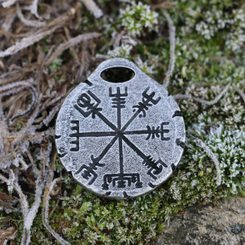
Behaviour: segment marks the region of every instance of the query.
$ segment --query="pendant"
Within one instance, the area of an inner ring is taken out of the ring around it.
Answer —
[[[103,196],[117,199],[140,196],[154,189],[169,178],[181,158],[185,142],[185,125],[180,109],[175,101],[162,86],[145,74],[133,62],[120,58],[114,58],[101,63],[85,82],[79,84],[66,98],[59,112],[56,123],[56,133],[55,138],[58,154],[63,165],[82,186],[95,193]]]

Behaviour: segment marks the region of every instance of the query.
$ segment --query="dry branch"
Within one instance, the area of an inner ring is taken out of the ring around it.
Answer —
[[[60,56],[65,50],[74,46],[80,43],[81,42],[88,41],[92,39],[97,38],[101,36],[101,34],[96,32],[91,32],[93,33],[89,33],[78,35],[77,37],[73,38],[66,42],[59,45],[55,51],[47,58],[46,65],[48,65],[52,63],[53,61],[54,60]]]
[[[5,132],[8,132],[8,127],[5,116],[3,110],[2,102],[0,99],[0,133],[1,131],[0,138],[0,145],[1,143],[1,134]],[[0,147],[0,155],[1,153],[1,145]]]
[[[38,13],[38,6],[39,0],[33,0],[32,4],[29,6],[30,12],[38,18],[40,18],[39,14]]]
[[[41,176],[40,175],[36,181],[36,185],[35,198],[33,203],[31,207],[28,211],[27,215],[24,216],[24,228],[22,238],[21,245],[27,245],[30,243],[31,235],[31,229],[34,219],[35,218],[41,203],[41,199],[44,187],[44,182],[41,178]]]
[[[13,5],[18,1],[16,0],[5,0],[1,1],[2,6],[5,8],[7,8]]]
[[[170,56],[168,68],[167,72],[165,73],[165,77],[163,83],[166,89],[169,85],[170,81],[170,79],[174,71],[175,63],[175,49],[176,45],[175,34],[175,27],[171,18],[169,14],[165,11],[164,12],[164,16],[166,17],[168,24],[169,34],[170,52]]]
[[[32,27],[42,27],[46,25],[46,23],[44,22],[39,21],[35,20],[29,20],[25,18],[22,12],[18,3],[17,2],[16,9],[18,18],[19,18],[24,25]]]
[[[192,100],[207,106],[212,106],[219,102],[220,99],[226,94],[230,87],[230,84],[228,84],[223,90],[220,94],[217,95],[214,99],[209,101],[207,100],[202,99],[191,96],[193,95],[187,94],[180,94],[174,95],[174,98],[177,100],[187,99],[188,100]]]
[[[102,11],[93,0],[82,0],[83,3],[89,11],[93,14],[95,18],[99,18],[103,16],[103,12]]]
[[[216,156],[208,146],[200,139],[196,138],[195,141],[195,143],[205,151],[205,152],[210,158],[213,162],[215,166],[217,175],[216,178],[216,184],[218,187],[221,183],[221,177],[220,164],[217,157]]]
[[[40,41],[40,40],[54,32],[59,26],[56,26],[48,30],[42,31],[40,31],[37,33],[32,34],[32,35],[22,39],[21,41],[17,42],[16,43],[16,44],[10,47],[3,51],[0,51],[0,58],[3,57],[9,56],[14,54],[25,48],[26,48]]]
[[[11,35],[13,34],[9,32],[11,28],[16,16],[15,13],[11,13],[13,14],[10,14],[6,16],[3,25],[2,23],[2,28],[1,33],[2,35],[2,33],[7,36],[10,35]]]
[[[153,4],[152,6],[152,9],[171,9],[172,8],[177,4],[170,2],[165,1],[157,4]]]
[[[237,87],[234,88],[237,93],[239,94],[245,104],[245,94],[242,90]],[[245,81],[244,80],[244,82],[245,82]]]
[[[70,245],[70,243],[63,238],[57,233],[53,230],[49,223],[48,217],[49,215],[49,206],[50,194],[52,191],[57,182],[61,180],[60,178],[57,178],[52,181],[53,175],[53,171],[52,173],[51,171],[50,176],[51,181],[48,182],[45,189],[43,200],[43,204],[42,215],[43,223],[48,232],[61,244],[64,245]]]
[[[36,103],[37,99],[37,92],[35,87],[34,86],[34,81],[31,77],[30,79],[16,82],[0,86],[0,99],[4,96],[16,94],[25,89],[29,89],[31,91],[32,97],[31,103],[29,105],[27,109],[16,114],[11,120],[12,121],[15,119],[28,113],[32,110]]]
[[[18,182],[17,176],[16,176],[12,170],[10,170],[10,178],[8,179],[12,179],[14,189],[15,189],[19,196],[20,200],[21,207],[22,211],[23,217],[27,217],[26,216],[28,212],[29,206],[26,195],[23,192]]]
[[[10,241],[15,239],[16,237],[16,235],[17,231],[15,227],[11,226],[5,229],[0,229],[0,244],[2,245],[13,244]]]
[[[25,48],[26,48],[38,42],[45,37],[51,34],[59,28],[63,26],[66,21],[72,16],[75,14],[75,9],[73,8],[71,8],[66,14],[57,18],[50,23],[46,26],[42,28],[35,33],[33,33],[26,37],[22,39],[18,42],[12,46],[3,51],[0,51],[0,58],[3,57],[9,56],[14,54]]]

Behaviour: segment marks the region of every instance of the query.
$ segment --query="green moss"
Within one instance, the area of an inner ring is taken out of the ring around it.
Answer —
[[[212,137],[207,138],[200,129],[200,135],[203,139],[208,138],[208,144],[219,157],[221,163],[222,177],[222,185],[217,188],[216,181],[216,170],[214,165],[201,149],[196,146],[194,142],[189,141],[189,146],[186,150],[183,158],[178,168],[167,182],[150,194],[131,200],[116,201],[100,198],[82,188],[81,186],[76,184],[73,179],[69,174],[65,174],[65,180],[63,186],[62,196],[58,196],[52,200],[51,206],[56,208],[50,217],[50,221],[53,228],[64,237],[73,244],[81,244],[81,240],[86,244],[147,244],[164,230],[164,221],[178,212],[190,206],[198,204],[208,204],[220,198],[236,193],[237,194],[243,194],[244,176],[240,170],[244,169],[244,151],[242,151],[242,142],[244,142],[244,133],[237,131],[232,131],[224,129],[212,133]],[[222,143],[222,147],[216,145]],[[40,233],[34,233],[34,237]]]
[[[57,71],[59,68],[60,70],[60,68],[62,64],[62,59],[58,58],[54,60],[49,66],[50,70],[53,72]]]
[[[118,201],[106,200],[84,190],[81,186],[77,185],[69,175],[64,176],[66,179],[63,185],[63,196],[56,197],[51,203],[51,207],[56,207],[50,218],[51,225],[60,234],[73,244],[81,244],[81,239],[86,244],[147,244],[164,230],[163,224],[166,219],[186,207],[201,202],[210,203],[215,199],[228,195],[228,190],[221,188],[217,188],[215,182],[215,170],[212,164],[207,158],[203,159],[198,164],[192,159],[193,150],[187,150],[180,166],[175,172],[173,177],[165,184],[152,193],[133,200]],[[35,237],[40,233],[33,232]]]

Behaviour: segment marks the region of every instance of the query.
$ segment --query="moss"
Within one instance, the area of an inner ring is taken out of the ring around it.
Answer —
[[[58,68],[59,70],[62,64],[62,59],[58,58],[54,60],[49,66],[49,67],[53,72],[58,70]]]
[[[56,208],[50,217],[50,221],[53,228],[73,244],[81,244],[82,239],[84,244],[147,244],[164,230],[164,221],[176,213],[191,205],[198,203],[210,203],[215,199],[223,197],[228,194],[228,190],[224,188],[217,188],[215,182],[215,170],[212,164],[207,158],[201,159],[198,164],[193,160],[194,150],[187,150],[180,166],[175,172],[172,178],[155,191],[147,195],[138,198],[134,200],[116,201],[100,198],[88,192],[79,185],[77,185],[69,175],[65,175],[65,182],[63,185],[63,196],[58,196],[51,202],[51,206]],[[35,237],[40,236],[40,231],[33,233]]]
[[[186,149],[185,153],[180,165],[173,175],[172,178],[154,192],[134,200],[124,201],[117,201],[105,200],[95,196],[74,183],[70,176],[66,174],[66,182],[63,186],[63,197],[58,197],[60,203],[50,218],[53,227],[73,244],[80,244],[81,240],[86,244],[147,244],[164,230],[164,221],[176,213],[191,205],[207,203],[232,194],[232,189],[228,187],[229,177],[225,177],[222,186],[216,187],[216,170],[209,158],[192,142],[190,142],[191,148]],[[207,99],[212,99],[221,91],[223,86],[232,81],[239,85],[245,71],[242,66],[241,55],[234,57],[234,51],[226,46],[226,35],[230,30],[223,28],[217,29],[208,40],[203,39],[202,32],[195,32],[196,25],[205,19],[205,14],[200,13],[204,9],[211,9],[211,13],[217,9],[225,14],[226,21],[233,16],[232,11],[238,9],[241,5],[227,1],[222,4],[214,1],[210,8],[208,1],[190,2],[178,2],[173,12],[174,20],[178,32],[176,70],[172,81],[173,85],[171,89],[173,93],[181,92],[185,90],[195,96]],[[197,130],[199,136],[211,146],[220,159],[234,161],[233,157],[215,149],[217,142],[212,139],[210,130],[222,122],[228,127],[220,139],[224,146],[229,139],[230,128],[240,130],[244,117],[242,101],[238,94],[231,90],[222,101],[212,107],[199,106],[190,101],[180,103],[187,123],[187,130]],[[139,56],[142,63],[147,61],[155,78],[159,80],[163,77],[163,73],[168,64],[168,39],[157,35],[148,33],[147,37],[142,37],[133,43],[131,39],[136,35],[126,28],[126,42],[114,48],[113,53],[109,51],[109,56],[125,55],[136,62]],[[237,137],[233,143],[233,147],[238,150],[234,154],[242,161],[243,156],[240,152],[242,138]],[[241,187],[238,192],[243,194],[242,175],[240,170],[231,181]],[[107,25],[108,34],[119,32],[121,24],[126,25],[119,20],[108,29]],[[189,15],[190,9],[199,9],[200,15]],[[165,22],[161,14],[157,17],[160,24]],[[236,22],[231,29],[240,28]],[[215,27],[217,18],[210,22]],[[232,165],[228,165],[225,172],[229,171]],[[202,87],[198,88],[197,84],[201,83]],[[130,8],[134,8],[133,4]]]

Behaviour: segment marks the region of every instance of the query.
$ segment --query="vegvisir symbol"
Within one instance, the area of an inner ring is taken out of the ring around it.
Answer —
[[[84,164],[74,173],[81,176],[88,181],[88,185],[94,184],[98,176],[96,170],[105,166],[101,161],[113,145],[118,141],[119,151],[119,173],[111,174],[105,174],[103,180],[102,189],[107,190],[114,187],[121,188],[129,187],[133,184],[135,188],[142,188],[141,176],[137,173],[126,173],[124,169],[123,143],[127,145],[142,159],[142,165],[148,169],[147,174],[155,180],[157,177],[167,166],[161,159],[155,159],[151,156],[147,155],[132,142],[126,135],[146,135],[146,140],[158,138],[161,140],[166,141],[170,140],[168,136],[169,130],[163,127],[170,124],[167,122],[162,122],[160,126],[151,126],[147,125],[146,129],[126,131],[129,126],[137,117],[141,118],[146,116],[147,111],[161,100],[161,97],[156,97],[155,92],[149,92],[149,86],[143,91],[141,101],[132,107],[133,111],[133,114],[126,124],[122,126],[122,111],[125,107],[126,101],[128,94],[127,87],[121,88],[118,86],[114,92],[110,86],[109,91],[109,97],[111,98],[112,108],[116,108],[117,118],[117,125],[114,125],[103,113],[102,107],[99,107],[101,101],[95,94],[88,90],[86,93],[82,93],[78,98],[74,107],[84,117],[100,118],[105,124],[111,128],[111,131],[93,132],[80,132],[78,120],[71,120],[71,133],[69,136],[72,138],[70,151],[79,151],[79,139],[82,137],[111,137],[111,140],[97,157],[90,155],[91,161],[89,164]]]

